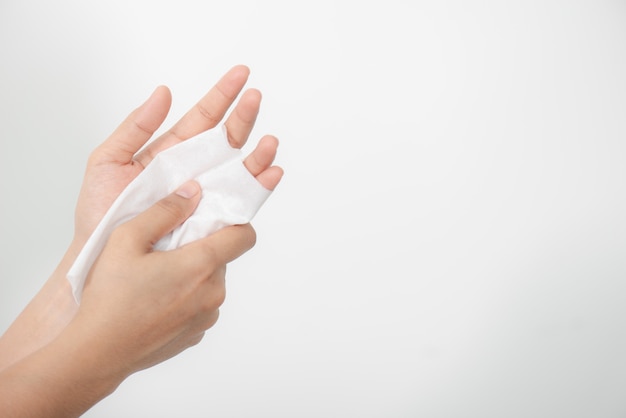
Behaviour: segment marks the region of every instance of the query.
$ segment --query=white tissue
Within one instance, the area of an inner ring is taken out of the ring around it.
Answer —
[[[67,277],[72,286],[73,295],[79,304],[85,281],[90,269],[105,245],[112,231],[119,225],[129,220],[150,207],[159,200],[171,193],[188,180],[194,179],[202,186],[202,197],[196,210],[182,225],[156,243],[154,250],[171,250],[190,242],[206,236],[226,226],[248,223],[271,193],[258,182],[244,166],[241,150],[233,148],[228,144],[225,128],[189,139],[159,153],[135,179],[122,192],[105,215],[85,245],[69,271]]]

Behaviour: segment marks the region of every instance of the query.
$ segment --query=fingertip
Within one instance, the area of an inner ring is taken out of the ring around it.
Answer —
[[[257,118],[261,104],[262,96],[261,92],[256,89],[252,88],[247,90],[243,93],[234,110],[229,116],[225,123],[227,129],[229,144],[235,148],[241,148],[246,143]]]
[[[169,111],[171,104],[171,93],[168,87],[164,85],[159,85],[154,90],[148,99],[143,104],[140,108],[135,117],[135,124],[145,131],[152,133],[160,126]]]
[[[201,192],[201,188],[199,184],[194,180],[190,180],[179,187],[175,192],[175,194],[182,197],[186,199],[190,199],[197,195]]]
[[[258,102],[261,102],[262,98],[262,93],[259,89],[253,88],[249,88],[244,92],[244,96],[242,96],[242,99],[247,96],[249,99],[253,99]]]
[[[250,73],[250,69],[247,65],[243,64],[237,64],[232,67],[230,71],[242,73],[247,75]]]
[[[156,91],[162,92],[166,94],[171,94],[171,92],[168,86],[163,84],[160,84],[155,88],[154,92],[158,92]]]
[[[279,142],[278,138],[272,135],[264,135],[259,141],[255,149],[252,153],[255,157],[260,163],[265,164],[265,168],[269,167],[276,155]]]
[[[242,119],[242,121],[248,125],[253,124],[248,128],[251,129],[257,116],[258,115],[262,99],[262,95],[261,91],[255,88],[249,88],[242,94],[236,108],[239,115]]]
[[[256,176],[257,181],[265,188],[272,191],[277,187],[281,180],[284,175],[284,171],[281,167],[277,166],[271,166]]]
[[[240,236],[243,236],[242,241],[244,244],[244,248],[246,248],[246,251],[252,248],[256,245],[257,239],[258,239],[256,231],[253,226],[249,223],[246,224],[236,225],[233,226],[239,231]]]
[[[229,77],[236,78],[240,79],[238,78],[244,79],[241,81],[245,81],[249,77],[250,71],[250,70],[248,66],[241,64],[239,64],[234,66],[227,72],[227,76]]]
[[[277,137],[273,135],[265,135],[265,136],[261,138],[260,142],[262,142],[266,145],[263,146],[271,147],[275,149],[279,146],[279,141]]]
[[[154,101],[163,102],[171,102],[171,92],[169,88],[165,85],[158,85],[153,91],[149,97],[144,103],[144,106]]]
[[[215,266],[219,266],[227,264],[240,256],[252,248],[256,243],[257,237],[256,232],[250,223],[228,226],[221,229],[205,238],[198,240],[186,245],[187,251],[195,251],[197,255],[193,258]]]
[[[244,160],[244,164],[251,174],[256,177],[265,170],[270,167],[276,155],[278,143],[277,138],[271,135],[266,135],[260,140],[255,148]]]

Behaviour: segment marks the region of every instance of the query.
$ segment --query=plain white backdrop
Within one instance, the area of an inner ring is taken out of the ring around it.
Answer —
[[[256,248],[229,266],[227,299],[218,322],[202,343],[168,362],[133,376],[85,416],[96,417],[622,417],[626,416],[626,2],[618,0],[474,1],[140,1],[0,0],[0,332],[6,328],[55,268],[72,236],[73,210],[88,155],[160,83],[172,88],[173,108],[164,127],[172,125],[232,64],[246,64],[252,69],[249,84],[265,95],[251,144],[268,132],[281,139],[277,163],[287,171],[282,183],[253,221],[259,237]]]

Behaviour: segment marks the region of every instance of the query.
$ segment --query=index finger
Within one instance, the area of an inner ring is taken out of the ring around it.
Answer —
[[[184,246],[176,251],[183,251],[188,253],[190,262],[199,263],[197,267],[202,270],[207,268],[211,270],[228,263],[239,257],[252,248],[256,242],[256,232],[250,224],[243,225],[234,225],[223,228],[205,238],[193,242]]]

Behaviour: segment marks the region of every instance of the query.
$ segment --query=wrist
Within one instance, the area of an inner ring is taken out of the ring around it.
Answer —
[[[82,248],[76,243],[72,243],[69,247],[61,261],[51,276],[2,336],[0,340],[0,371],[39,349],[54,340],[76,314],[78,306],[73,297],[71,286],[66,278],[67,273]]]
[[[68,361],[64,366],[67,372],[81,387],[90,388],[92,392],[101,399],[114,391],[132,372],[122,360],[124,358],[123,353],[116,352],[108,339],[98,327],[94,327],[94,322],[78,314],[64,329],[60,334],[46,349],[50,348],[54,357],[61,356]]]
[[[107,367],[107,359],[101,355],[102,351],[97,342],[90,338],[91,332],[74,326],[72,322],[56,339],[44,347],[19,361],[0,373],[0,409],[10,416],[78,417],[98,402],[112,393],[127,376],[112,367]],[[33,398],[33,393],[38,394]]]

